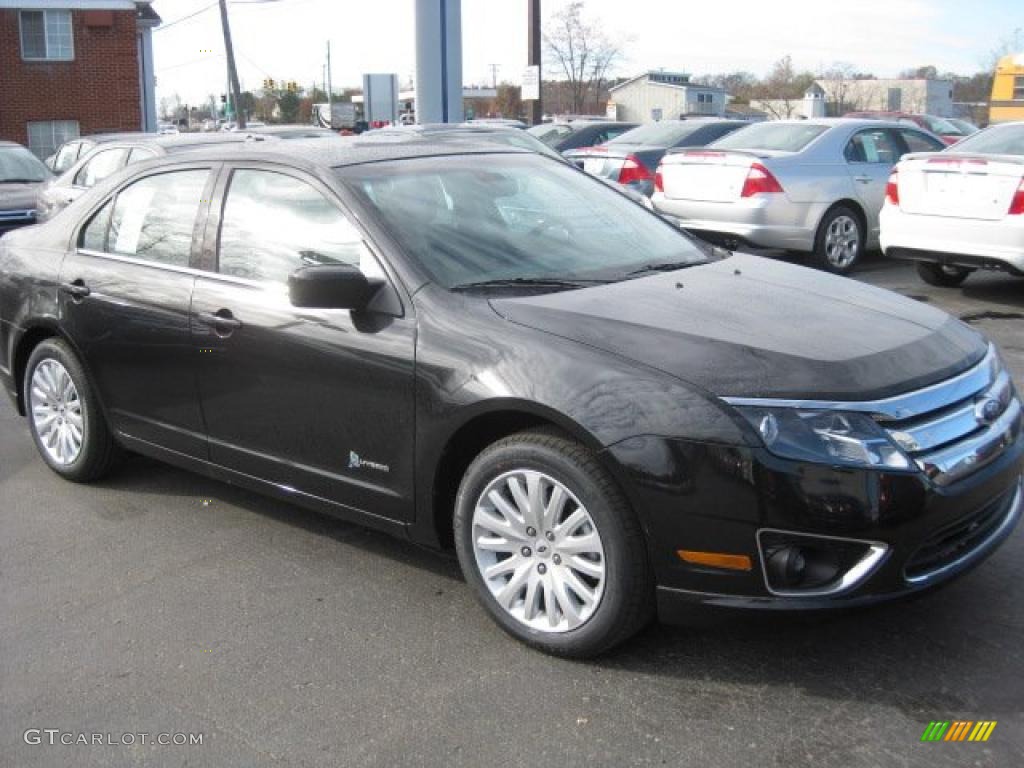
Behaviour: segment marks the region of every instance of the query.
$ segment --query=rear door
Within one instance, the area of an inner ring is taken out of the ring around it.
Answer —
[[[903,146],[895,130],[885,127],[861,129],[850,138],[844,151],[849,176],[852,182],[854,193],[862,205],[868,219],[868,242],[877,242],[879,227],[878,217],[885,199],[885,189],[891,171],[903,153]]]
[[[215,463],[298,492],[390,519],[411,519],[412,503],[415,323],[409,311],[374,312],[296,308],[288,301],[287,278],[295,269],[309,265],[345,262],[357,266],[369,276],[385,278],[393,292],[396,287],[362,234],[330,189],[311,176],[282,166],[238,165],[225,171],[207,230],[207,252],[216,256],[196,284],[192,305],[193,343],[197,351],[199,387],[210,440],[210,458]]]
[[[196,390],[194,356],[190,342],[189,311],[198,254],[198,237],[212,189],[212,166],[208,164],[157,171],[126,184],[87,218],[61,268],[60,311],[73,342],[87,361],[113,429],[119,433],[193,457],[206,458],[205,431]]]

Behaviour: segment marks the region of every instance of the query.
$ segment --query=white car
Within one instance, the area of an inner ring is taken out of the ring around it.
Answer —
[[[887,184],[886,201],[880,216],[880,242],[885,256],[916,261],[919,276],[930,285],[958,286],[976,269],[996,269],[1024,277],[1024,122],[997,125],[976,133],[937,155],[908,155],[895,168]]]

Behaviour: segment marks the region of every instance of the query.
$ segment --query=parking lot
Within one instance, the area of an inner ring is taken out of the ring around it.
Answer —
[[[597,662],[577,663],[542,656],[504,635],[477,605],[451,558],[136,457],[99,485],[76,486],[61,480],[39,460],[25,424],[5,398],[0,405],[0,700],[0,764],[7,766],[118,766],[132,764],[246,766],[625,766],[629,765],[786,766],[1011,766],[1024,761],[1024,702],[1022,698],[1024,535],[1020,531],[984,566],[942,590],[902,604],[825,617],[740,617],[683,628],[656,626]],[[944,308],[994,337],[1024,388],[1024,281],[995,274],[973,275],[962,290],[931,288],[919,281],[911,267],[874,258],[856,277]],[[22,733],[31,728],[92,733],[202,733],[203,744],[194,746],[71,746],[26,744]],[[932,720],[998,720],[988,743],[920,743],[922,730]]]

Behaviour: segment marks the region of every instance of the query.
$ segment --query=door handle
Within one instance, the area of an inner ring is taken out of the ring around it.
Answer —
[[[854,177],[855,181],[865,184],[871,183],[874,179],[872,177],[863,175],[859,175]]]
[[[68,283],[64,283],[60,285],[60,291],[71,296],[73,300],[80,300],[90,295],[91,291],[81,278]]]
[[[205,324],[211,326],[218,335],[227,336],[242,326],[242,322],[233,316],[230,310],[225,309],[221,309],[214,313],[206,312],[198,313],[198,318]]]

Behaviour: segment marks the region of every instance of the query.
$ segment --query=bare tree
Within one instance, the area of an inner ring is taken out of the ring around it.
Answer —
[[[587,20],[584,15],[584,2],[579,0],[571,3],[555,14],[550,20],[543,38],[547,58],[556,70],[560,70],[570,84],[571,98],[571,112],[583,113],[587,106],[588,98],[592,93],[595,110],[599,108],[600,95],[609,73],[622,53],[619,46],[608,37],[597,23]]]
[[[791,56],[787,54],[774,63],[768,75],[754,90],[760,100],[757,105],[777,119],[789,119],[799,114],[804,95],[816,78],[809,72],[797,72],[793,66]]]
[[[840,116],[849,111],[855,110],[858,105],[855,99],[851,99],[851,91],[856,75],[853,65],[845,62],[836,62],[820,73],[819,81],[825,92],[827,105],[832,109],[834,115]]]

